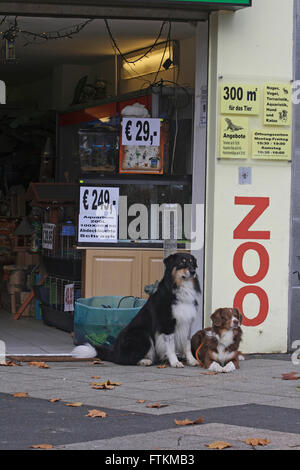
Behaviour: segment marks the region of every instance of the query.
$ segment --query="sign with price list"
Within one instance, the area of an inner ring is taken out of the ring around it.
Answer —
[[[53,250],[54,235],[55,229],[55,224],[48,223],[44,223],[42,227],[42,248],[50,250]]]
[[[106,242],[117,242],[118,238],[118,214],[119,192],[119,188],[95,186],[80,186],[80,193],[78,233],[78,244],[94,244]]]

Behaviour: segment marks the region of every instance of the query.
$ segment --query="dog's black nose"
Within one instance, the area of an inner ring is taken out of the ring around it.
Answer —
[[[194,270],[196,269],[189,269],[190,274],[193,275],[194,275],[196,271]]]

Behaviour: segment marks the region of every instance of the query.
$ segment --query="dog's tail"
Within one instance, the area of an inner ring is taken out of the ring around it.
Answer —
[[[112,349],[106,346],[95,346],[95,347],[88,343],[85,343],[85,344],[77,346],[72,350],[72,357],[77,358],[91,358],[98,357],[102,360],[109,361],[113,361],[113,353]]]

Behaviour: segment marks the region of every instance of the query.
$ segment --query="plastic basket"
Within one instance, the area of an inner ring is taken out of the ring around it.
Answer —
[[[112,345],[120,332],[136,315],[147,300],[140,298],[116,296],[97,296],[95,297],[78,299],[75,303],[74,320],[74,344],[77,345],[87,342],[93,345]]]

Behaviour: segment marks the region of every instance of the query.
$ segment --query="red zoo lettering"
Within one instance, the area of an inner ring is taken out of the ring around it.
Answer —
[[[233,260],[233,266],[234,272],[239,280],[247,284],[255,284],[263,280],[267,274],[269,269],[269,254],[264,246],[256,242],[246,242],[238,247],[235,252]],[[236,294],[232,304],[242,312],[243,316],[243,326],[258,326],[266,320],[269,310],[269,302],[267,293],[260,287],[253,285],[243,286]],[[235,205],[254,205],[254,207],[244,218],[234,231],[233,236],[234,239],[270,239],[270,231],[250,231],[249,229],[265,210],[269,205],[269,198],[263,197],[235,197]],[[260,262],[259,268],[257,273],[251,276],[246,274],[243,267],[243,260],[245,253],[250,250],[254,250],[258,253]],[[251,293],[258,297],[260,303],[260,307],[258,315],[252,319],[247,318],[243,311],[243,303],[245,296]]]
[[[234,301],[234,307],[239,309],[243,313],[243,301],[246,295],[251,294],[249,293],[255,294],[258,298],[260,302],[260,307],[258,315],[255,318],[251,319],[248,318],[243,314],[243,322],[242,322],[244,326],[258,326],[266,320],[268,314],[269,308],[269,302],[268,297],[265,291],[261,288],[257,286],[245,286],[238,291],[235,296]]]
[[[269,266],[269,256],[267,251],[264,246],[258,243],[254,242],[248,242],[239,246],[236,251],[234,255],[233,263],[234,271],[239,280],[245,283],[250,284],[254,284],[263,280],[268,272]],[[259,256],[260,260],[260,266],[257,274],[252,276],[248,276],[244,271],[243,266],[243,261],[244,255],[248,250],[253,250],[257,252]]]
[[[253,224],[267,208],[269,205],[269,198],[263,197],[235,197],[235,205],[254,205],[254,207],[246,216],[234,231],[234,239],[270,239],[270,231],[250,231],[249,229]]]

